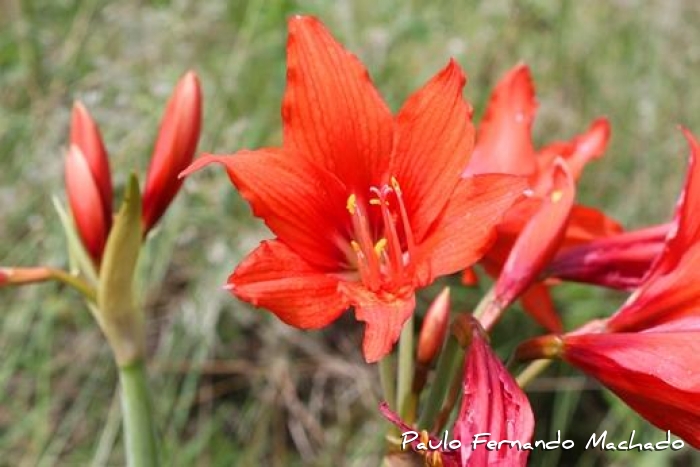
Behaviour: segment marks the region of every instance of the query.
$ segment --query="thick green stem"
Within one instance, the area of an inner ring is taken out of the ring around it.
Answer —
[[[407,414],[406,412],[408,408],[407,403],[413,381],[415,352],[414,351],[414,319],[412,316],[405,324],[402,330],[399,342],[398,359],[398,370],[396,400],[398,409],[400,414],[408,423],[413,422],[404,418]]]
[[[146,374],[145,366],[142,359],[119,368],[119,376],[121,387],[121,399],[123,414],[123,421],[127,463],[128,467],[150,467],[160,465],[156,428],[153,421],[152,406]]]
[[[447,391],[456,373],[458,373],[464,357],[464,350],[454,336],[449,335],[446,345],[438,360],[435,376],[430,388],[426,402],[421,412],[418,424],[419,428],[430,430],[433,426],[437,416],[441,409]]]

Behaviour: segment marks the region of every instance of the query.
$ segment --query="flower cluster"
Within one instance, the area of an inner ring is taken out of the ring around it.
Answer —
[[[587,162],[602,157],[611,134],[609,121],[600,117],[581,135],[535,149],[531,133],[537,105],[528,66],[520,64],[507,73],[496,86],[478,130],[474,131],[471,106],[461,96],[466,76],[454,59],[415,93],[394,116],[389,111],[358,59],[344,49],[316,18],[296,16],[289,21],[287,86],[282,106],[284,143],[279,147],[240,151],[229,155],[205,154],[183,173],[190,174],[213,162],[224,166],[231,181],[274,235],[244,259],[229,278],[227,289],[239,299],[267,309],[292,326],[304,329],[326,327],[349,308],[365,326],[363,352],[367,362],[384,362],[399,340],[398,389],[386,384],[382,412],[401,429],[423,429],[422,441],[433,439],[461,398],[453,433],[462,441],[484,431],[527,442],[533,437],[534,418],[526,396],[489,346],[488,334],[511,304],[520,299],[530,315],[553,334],[523,342],[516,355],[522,360],[561,358],[596,378],[649,421],[700,448],[699,320],[700,296],[692,279],[699,257],[700,225],[696,219],[700,201],[696,140],[686,131],[691,147],[691,169],[674,221],[634,232],[623,232],[620,225],[601,211],[576,203],[576,184]],[[565,333],[548,288],[564,279],[634,291],[625,305],[611,316]],[[449,291],[442,292],[425,316],[414,365],[405,362],[413,347],[409,322],[416,309],[415,291],[446,275],[462,271],[464,283],[475,283],[479,267],[496,281],[472,315],[457,314],[450,329]],[[526,465],[528,451],[470,449],[456,451],[436,450],[424,456],[429,465]]]

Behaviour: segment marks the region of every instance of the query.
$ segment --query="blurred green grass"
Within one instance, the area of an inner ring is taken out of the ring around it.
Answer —
[[[119,187],[134,167],[143,176],[164,103],[178,77],[190,67],[202,76],[206,118],[199,150],[222,153],[281,141],[279,110],[284,85],[286,18],[295,13],[316,14],[364,62],[392,109],[454,55],[470,75],[467,93],[479,116],[495,80],[519,60],[531,65],[540,104],[534,135],[539,144],[566,138],[584,130],[593,118],[606,114],[613,125],[613,139],[605,158],[589,166],[580,184],[580,201],[599,206],[631,228],[668,219],[684,173],[687,150],[676,126],[681,123],[700,134],[700,90],[694,81],[700,68],[700,5],[690,0],[670,2],[625,0],[580,2],[522,1],[309,1],[271,0],[187,2],[183,0],[144,2],[0,0],[0,239],[0,265],[64,264],[66,260],[58,219],[49,201],[52,195],[63,196],[63,157],[72,100],[82,99],[101,126]],[[230,298],[220,288],[234,264],[266,234],[220,172],[207,171],[189,179],[143,259],[153,381],[168,465],[376,465],[382,450],[382,434],[387,425],[377,415],[378,382],[374,369],[363,364],[358,349],[362,330],[348,316],[326,331],[299,332]],[[109,354],[91,318],[74,293],[51,285],[1,292],[0,345],[0,465],[123,465],[115,378]],[[609,430],[611,439],[625,439],[633,428],[650,440],[664,436],[582,375],[557,366],[530,392],[538,412],[538,436],[545,438],[560,428],[581,447],[593,431]],[[680,455],[589,451],[535,453],[531,465],[623,466],[700,465],[697,454],[688,449]],[[569,325],[612,312],[621,297],[601,290],[567,285],[556,290],[558,305]],[[505,356],[516,339],[536,334],[538,329],[518,313],[510,313],[495,335]],[[460,290],[456,308],[470,307],[476,294]],[[423,303],[438,290],[433,287],[422,296]]]

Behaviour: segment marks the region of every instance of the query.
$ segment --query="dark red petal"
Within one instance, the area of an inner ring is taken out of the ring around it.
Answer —
[[[420,245],[415,264],[418,269],[416,281],[418,287],[431,282],[433,278],[463,270],[479,260],[489,248],[495,238],[495,229],[505,213],[523,193],[527,185],[526,180],[522,177],[508,175],[493,174],[489,175],[479,175],[462,179],[456,188],[444,212],[425,241]]]
[[[528,176],[534,174],[537,169],[535,154],[531,139],[531,129],[537,107],[534,88],[528,66],[521,63],[508,72],[499,82],[491,95],[486,112],[479,127],[476,145],[470,162],[465,171],[465,175],[488,173],[505,173]]]
[[[677,434],[696,447],[700,447],[700,381],[700,332],[655,332],[651,331],[642,333],[625,333],[574,335],[565,336],[564,359],[599,380],[644,417],[660,428]]]
[[[339,181],[331,174],[313,166],[301,158],[272,149],[253,151],[244,150],[229,156],[205,155],[197,159],[182,175],[188,175],[211,163],[219,163],[225,166],[230,178],[241,194],[251,205],[255,216],[262,218],[275,235],[309,263],[327,270],[337,270],[340,262],[345,261],[338,244],[343,241],[341,227],[350,220],[345,209],[344,189]]]
[[[357,58],[345,50],[319,21],[313,17],[295,16],[289,20],[287,87],[283,103],[284,147],[295,151],[314,164],[335,173],[352,190],[364,193],[372,184],[378,184],[386,173],[393,144],[393,119],[391,113],[373,85],[365,68]]]
[[[363,344],[363,352],[365,359],[368,363],[374,363],[378,361],[389,353],[398,339],[404,324],[411,316],[415,309],[415,297],[411,289],[401,296],[397,295],[371,292],[360,283],[342,282],[339,289],[348,299],[354,307],[356,320],[366,322]]]
[[[69,202],[77,228],[79,234],[87,251],[97,264],[100,264],[108,233],[108,227],[105,217],[99,189],[91,171],[85,156],[77,145],[72,145],[66,155],[65,168],[65,183]]]
[[[518,440],[522,443],[531,442],[534,430],[534,416],[527,397],[486,342],[477,324],[475,324],[471,342],[465,362],[462,404],[454,426],[455,438],[461,441],[461,466],[477,467],[489,465],[525,466],[530,451],[504,445],[498,450],[488,450],[485,444],[481,444],[472,449],[473,436],[480,433],[490,433],[489,437],[479,437],[485,441]]]
[[[75,145],[80,149],[87,162],[100,194],[101,204],[107,224],[107,228],[111,227],[113,191],[109,161],[99,128],[82,103],[78,101],[73,106],[70,129],[70,144]]]
[[[304,329],[320,328],[326,326],[338,318],[349,306],[348,300],[338,290],[338,279],[323,273],[305,261],[280,240],[262,241],[259,247],[244,259],[229,278],[228,282],[230,291],[240,299],[259,307],[267,308],[287,324]]]
[[[555,166],[552,190],[544,197],[539,209],[529,220],[515,242],[502,269],[495,286],[495,295],[502,308],[509,306],[531,285],[537,280],[541,272],[561,245],[575,196],[575,190],[574,181],[564,162],[560,159]]]
[[[420,242],[443,209],[459,180],[461,172],[468,162],[473,147],[474,131],[471,121],[471,107],[461,96],[466,80],[464,73],[455,61],[450,61],[447,66],[407,100],[397,116],[397,141],[392,160],[391,175],[396,177],[404,194],[409,218],[416,241]]]
[[[142,215],[145,232],[149,231],[159,220],[181,187],[182,181],[177,175],[192,162],[199,138],[202,118],[201,99],[201,91],[198,77],[192,70],[180,79],[167,105],[161,123],[147,175],[143,195],[143,210]]]

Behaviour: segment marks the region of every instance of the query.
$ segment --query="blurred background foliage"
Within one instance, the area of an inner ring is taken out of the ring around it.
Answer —
[[[668,220],[685,170],[687,152],[678,123],[700,134],[700,7],[697,2],[624,0],[579,2],[521,1],[289,0],[211,1],[0,0],[0,265],[66,264],[64,241],[50,197],[63,197],[63,161],[72,101],[81,98],[101,126],[119,191],[133,168],[143,178],[164,103],[180,75],[192,68],[202,77],[205,114],[200,151],[224,153],[281,142],[279,108],[284,87],[286,18],[297,13],[318,15],[347,47],[360,56],[392,108],[454,56],[470,75],[466,93],[480,117],[492,86],[513,65],[523,60],[532,68],[540,104],[534,132],[538,145],[581,133],[596,116],[607,115],[613,126],[613,138],[605,158],[589,166],[580,184],[579,201],[601,207],[630,228]],[[147,249],[140,273],[149,327],[150,367],[168,465],[354,465],[376,465],[382,452],[385,424],[376,409],[379,393],[376,369],[364,364],[359,351],[361,328],[349,315],[322,332],[300,332],[229,297],[221,288],[234,265],[267,234],[220,171],[211,170],[190,178]],[[55,285],[0,292],[0,465],[123,465],[115,369],[97,328],[76,294]],[[621,441],[635,428],[638,438],[656,442],[664,437],[596,383],[558,364],[528,390],[538,416],[537,439],[556,437],[556,431],[577,442],[574,450],[533,453],[532,465],[700,466],[699,456],[689,447],[677,453],[602,452],[582,449],[592,432],[607,430],[611,439]],[[569,327],[612,312],[623,296],[589,287],[564,285],[556,290],[557,304]],[[498,326],[493,341],[505,358],[518,340],[541,331],[516,309]],[[479,291],[455,288],[455,310],[470,310]],[[421,295],[421,307],[446,283],[459,284],[449,277]]]

